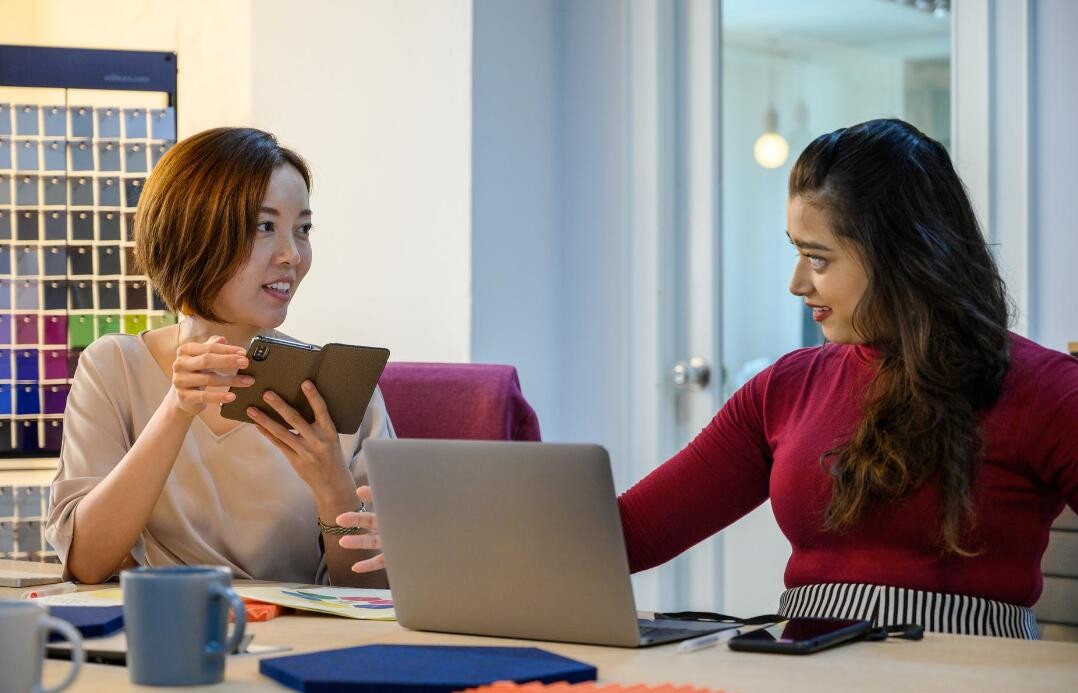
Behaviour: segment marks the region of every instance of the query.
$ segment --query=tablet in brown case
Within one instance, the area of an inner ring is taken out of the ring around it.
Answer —
[[[248,348],[249,367],[239,372],[255,377],[255,383],[251,387],[233,389],[237,399],[222,406],[221,412],[224,417],[250,423],[246,413],[247,407],[254,406],[281,424],[290,427],[262,398],[265,391],[272,390],[295,408],[306,421],[314,421],[314,415],[308,400],[300,387],[305,380],[311,380],[325,400],[337,431],[346,434],[355,433],[360,427],[370,400],[390,354],[389,349],[333,343],[321,347],[268,337],[255,337]]]

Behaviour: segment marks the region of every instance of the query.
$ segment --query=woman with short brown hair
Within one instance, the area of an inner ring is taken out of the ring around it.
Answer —
[[[248,128],[218,128],[184,139],[165,155],[148,179],[135,216],[136,258],[169,308],[186,316],[180,323],[134,335],[106,335],[83,351],[69,396],[59,470],[53,483],[47,534],[70,575],[83,582],[100,582],[130,565],[209,564],[228,566],[237,577],[296,582],[356,582],[348,568],[361,555],[320,539],[319,524],[357,506],[355,489],[366,477],[359,454],[363,439],[394,435],[381,395],[376,391],[358,432],[340,437],[314,385],[304,389],[317,418],[308,423],[272,392],[264,400],[295,428],[295,434],[250,407],[253,425],[222,418],[219,406],[236,399],[231,389],[252,386],[253,378],[236,373],[248,365],[244,346],[256,335],[277,334],[291,299],[311,265],[310,173],[303,159],[265,132]],[[366,584],[385,583],[380,575]]]

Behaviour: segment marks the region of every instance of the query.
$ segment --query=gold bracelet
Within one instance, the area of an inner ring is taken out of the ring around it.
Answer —
[[[346,527],[338,525],[331,525],[324,523],[319,517],[318,524],[320,530],[323,534],[334,535],[352,535],[364,533],[366,530],[359,527]]]
[[[319,516],[318,521],[319,530],[324,534],[335,535],[353,535],[365,533],[365,529],[358,527],[345,527],[334,524],[325,524]],[[356,512],[366,512],[366,507],[365,502],[361,499],[359,507]]]

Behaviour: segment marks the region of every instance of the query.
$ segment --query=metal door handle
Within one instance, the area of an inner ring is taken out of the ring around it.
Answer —
[[[685,361],[679,361],[672,369],[672,379],[675,387],[686,390],[697,391],[705,389],[710,381],[711,374],[708,362],[703,357],[695,356]]]

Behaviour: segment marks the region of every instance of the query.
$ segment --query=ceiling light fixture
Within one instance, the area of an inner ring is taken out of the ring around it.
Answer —
[[[765,114],[764,125],[764,132],[756,141],[753,148],[753,155],[758,164],[766,169],[774,169],[783,165],[787,160],[789,153],[789,146],[786,140],[778,132],[778,117],[776,109],[770,104]]]

